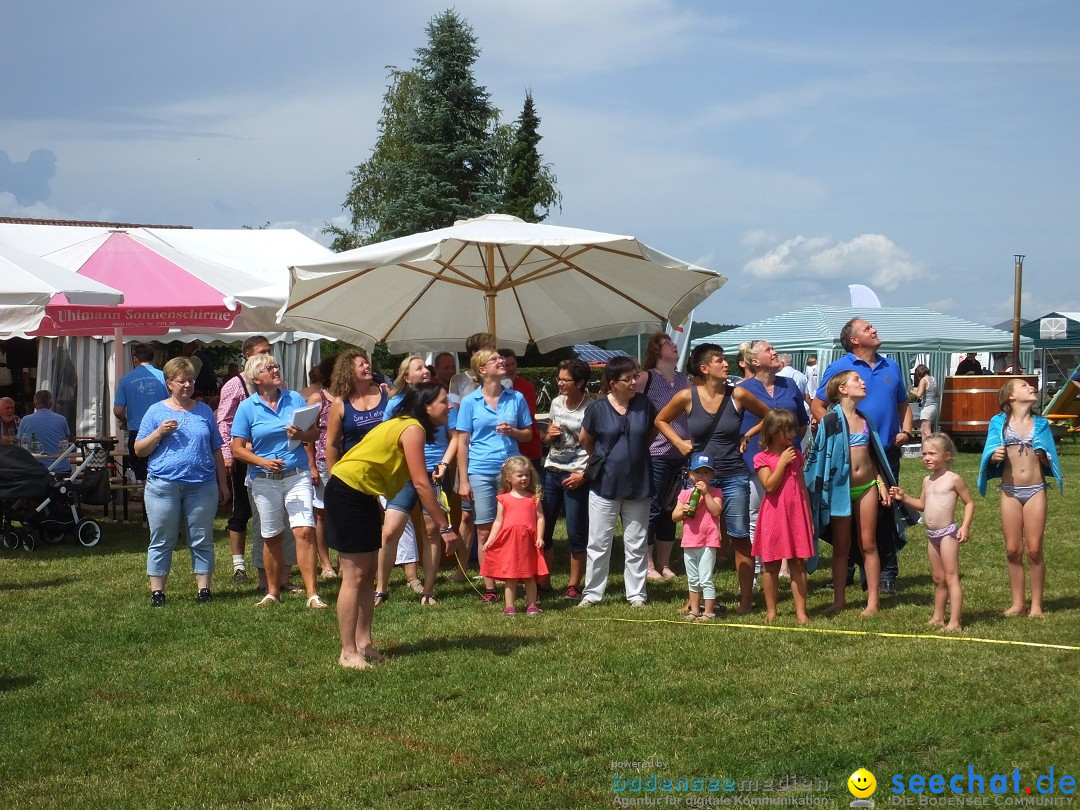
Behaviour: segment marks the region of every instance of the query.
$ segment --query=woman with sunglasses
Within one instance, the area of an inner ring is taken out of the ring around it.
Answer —
[[[267,593],[258,604],[264,606],[280,603],[281,572],[284,562],[283,541],[286,517],[296,544],[297,563],[303,579],[309,608],[321,609],[328,607],[316,592],[317,559],[312,484],[307,453],[302,443],[317,441],[319,430],[317,422],[302,430],[292,423],[294,412],[307,405],[299,393],[284,387],[279,364],[271,354],[255,354],[247,360],[244,371],[255,392],[238,406],[232,427],[231,451],[234,457],[248,465],[251,498],[260,520],[260,529],[264,541]]]

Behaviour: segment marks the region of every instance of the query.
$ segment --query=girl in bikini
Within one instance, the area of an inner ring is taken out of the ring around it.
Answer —
[[[893,486],[889,492],[894,499],[924,513],[928,542],[928,553],[935,590],[935,603],[933,615],[927,624],[933,627],[941,627],[948,631],[962,630],[961,619],[963,598],[958,565],[959,545],[967,542],[974,510],[974,504],[966,483],[961,476],[951,470],[952,459],[956,454],[956,449],[950,437],[943,433],[934,433],[923,440],[921,452],[924,466],[931,472],[924,479],[921,494],[917,499],[908,495],[899,487]],[[964,503],[964,516],[960,527],[955,521],[955,512],[958,499]],[[946,602],[950,609],[949,623],[945,623]]]
[[[838,373],[827,384],[827,397],[834,406],[819,426],[806,468],[806,483],[810,493],[815,532],[819,536],[830,536],[833,547],[832,567],[835,599],[826,613],[835,613],[844,607],[848,556],[853,537],[862,549],[867,577],[867,605],[860,616],[867,617],[879,611],[880,562],[875,536],[879,502],[887,507],[891,502],[888,487],[883,472],[889,470],[881,460],[885,454],[868,419],[857,410],[857,405],[866,397],[866,384],[856,371]]]
[[[998,394],[1002,412],[991,419],[981,461],[978,482],[979,493],[985,496],[988,478],[999,478],[1002,528],[1005,540],[1011,603],[1003,615],[1016,616],[1025,614],[1025,578],[1023,560],[1026,551],[1030,573],[1031,601],[1028,616],[1042,616],[1045,569],[1042,545],[1047,512],[1047,485],[1044,478],[1048,471],[1057,481],[1059,490],[1063,492],[1061,471],[1048,421],[1032,412],[1038,397],[1034,387],[1022,379],[1014,378],[1004,384]]]

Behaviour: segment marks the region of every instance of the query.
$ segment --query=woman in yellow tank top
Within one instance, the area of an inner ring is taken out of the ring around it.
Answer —
[[[384,657],[374,649],[371,638],[375,580],[383,519],[383,510],[378,500],[379,495],[392,497],[411,479],[421,503],[438,526],[448,552],[458,539],[439,503],[429,480],[424,455],[424,444],[432,440],[435,429],[448,421],[448,403],[446,394],[438,383],[421,383],[408,388],[393,417],[374,428],[333,466],[324,495],[327,545],[339,552],[342,581],[337,603],[341,649],[339,664],[351,668],[367,668]]]

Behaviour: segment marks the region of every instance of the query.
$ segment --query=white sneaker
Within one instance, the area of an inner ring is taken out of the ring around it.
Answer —
[[[646,603],[644,599],[634,599],[629,602],[631,608],[639,609],[645,607]]]

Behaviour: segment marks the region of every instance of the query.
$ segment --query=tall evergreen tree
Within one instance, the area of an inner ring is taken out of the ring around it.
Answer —
[[[539,130],[540,119],[536,112],[531,91],[527,91],[522,111],[513,132],[513,140],[506,155],[503,173],[505,178],[502,197],[501,210],[529,222],[540,222],[547,218],[552,207],[561,204],[561,195],[556,188],[556,178],[550,166],[544,165],[538,147],[541,137]]]
[[[352,231],[329,226],[326,231],[335,235],[334,246],[339,249],[453,225],[453,221],[498,210],[499,196],[494,133],[498,124],[498,110],[492,105],[487,89],[476,82],[472,68],[480,52],[472,28],[452,9],[433,18],[427,27],[428,46],[419,48],[412,71],[393,70],[380,121],[380,137],[370,159],[353,170],[353,186],[343,206],[351,211]]]

